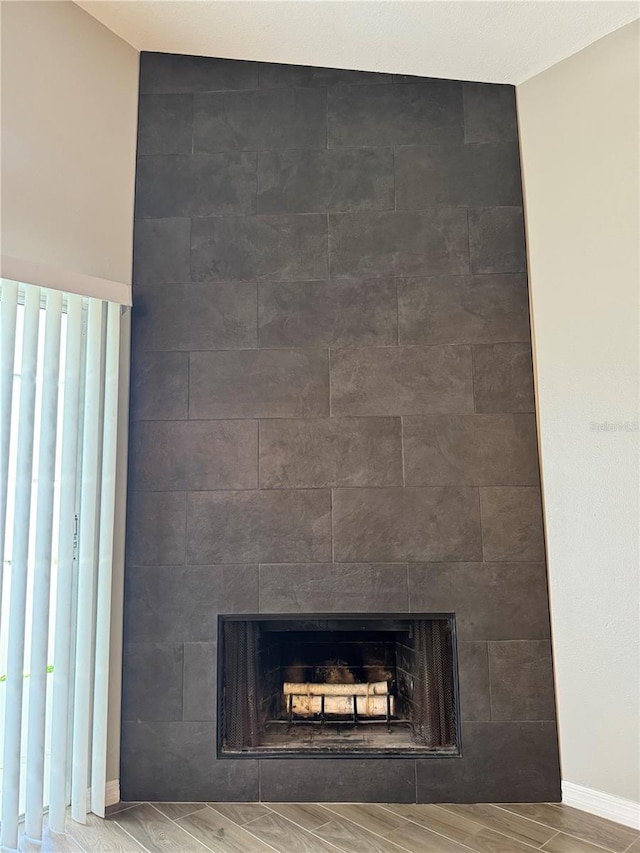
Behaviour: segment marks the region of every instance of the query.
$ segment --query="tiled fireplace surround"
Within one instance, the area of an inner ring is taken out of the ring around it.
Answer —
[[[154,54],[142,54],[135,239],[132,413],[125,613],[125,652],[121,783],[123,800],[534,801],[559,799],[559,777],[532,378],[525,253],[514,90],[503,86]],[[457,617],[463,752],[462,758],[216,759],[216,643],[218,614],[450,612]]]

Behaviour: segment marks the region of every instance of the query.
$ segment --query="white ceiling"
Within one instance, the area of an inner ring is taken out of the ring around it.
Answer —
[[[490,82],[518,84],[640,16],[640,3],[620,0],[418,0],[208,0],[76,0],[80,6],[136,48],[142,50],[375,71]]]

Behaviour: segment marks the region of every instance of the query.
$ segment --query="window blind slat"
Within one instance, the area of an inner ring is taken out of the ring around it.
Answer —
[[[61,470],[58,542],[58,565],[54,638],[54,658],[51,736],[49,827],[56,832],[64,832],[67,797],[70,680],[71,658],[70,653],[71,637],[74,542],[79,422],[79,411],[82,340],[82,297],[74,295],[68,297],[67,312],[67,332],[65,354],[64,395],[61,448]]]
[[[3,282],[0,304],[0,616],[2,612],[5,532],[7,510],[8,476],[13,390],[13,371],[14,373],[18,287],[16,282]]]
[[[18,838],[22,716],[24,679],[24,657],[29,537],[33,458],[36,383],[40,303],[40,288],[26,287],[20,386],[19,421],[12,553],[7,668],[3,775],[0,844],[10,848],[17,848]]]
[[[36,524],[32,614],[31,651],[27,740],[25,832],[31,838],[41,838],[42,832],[45,744],[45,730],[50,587],[51,571],[58,405],[58,390],[60,359],[60,342],[62,311],[62,294],[56,290],[47,293],[45,331],[42,394],[37,484]]]
[[[95,642],[95,666],[91,777],[91,810],[103,818],[105,814],[106,790],[106,767],[108,702],[111,599],[116,482],[116,465],[118,410],[116,403],[118,396],[120,335],[120,306],[111,302],[108,306],[105,363],[105,401],[113,401],[113,405],[105,406],[103,422],[103,442],[101,483],[98,576]]]
[[[74,688],[71,805],[73,819],[86,824],[87,804],[87,790],[89,779],[90,718],[91,714],[94,612],[94,599],[97,569],[99,472],[101,441],[101,405],[103,386],[103,376],[101,368],[103,341],[103,303],[91,300],[89,306],[87,329],[87,345],[82,450],[82,472],[80,490],[79,545],[76,638],[75,683]]]

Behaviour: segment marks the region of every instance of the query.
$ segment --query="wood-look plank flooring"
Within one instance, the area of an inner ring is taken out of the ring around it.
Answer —
[[[116,806],[105,821],[89,815],[87,825],[76,824],[69,818],[65,835],[58,835],[46,829],[42,843],[20,836],[20,853],[533,853],[640,853],[640,832],[559,804],[482,804],[460,805],[212,803],[135,803]]]

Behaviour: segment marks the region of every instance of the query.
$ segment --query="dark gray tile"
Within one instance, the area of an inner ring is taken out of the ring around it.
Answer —
[[[251,214],[256,212],[256,153],[219,153],[207,155],[202,154],[186,155],[149,155],[138,159],[136,182],[136,217],[141,218],[152,218]]]
[[[136,351],[153,350],[205,350],[251,348],[257,346],[257,287],[255,283],[227,283],[221,282],[214,285],[178,284],[135,289],[133,313],[133,346]]]
[[[193,219],[191,234],[191,253],[192,277],[194,281],[239,280],[271,279],[277,280],[322,279],[328,276],[327,244],[327,216],[320,214],[290,215]]]
[[[476,411],[481,413],[502,412],[535,412],[532,357],[530,344],[525,343],[500,343],[473,346],[474,398]]]
[[[469,209],[469,244],[471,273],[510,273],[527,272],[525,244],[524,220],[522,207],[506,207],[486,207]]]
[[[260,609],[262,613],[288,613],[323,612],[331,613],[374,612],[406,612],[408,608],[407,568],[405,564],[395,563],[384,564],[366,563],[328,564],[262,564],[259,571],[260,583]]]
[[[545,563],[502,564],[478,563],[431,563],[409,565],[410,604],[412,612],[455,612],[460,640],[549,639],[549,617]]]
[[[138,490],[169,491],[173,490],[254,489],[258,484],[258,426],[256,421],[231,420],[227,421],[149,421],[134,423],[130,453],[130,487]]]
[[[463,757],[460,761],[424,759],[416,761],[418,802],[502,802],[557,802],[560,798],[560,779],[556,727],[552,722],[522,722],[516,723],[466,722],[463,728]]]
[[[329,371],[327,350],[282,350],[207,352],[192,353],[190,359],[190,417],[194,419],[260,417],[319,417],[329,415]]]
[[[191,802],[226,801],[259,801],[259,762],[227,759],[222,761],[216,760],[215,730],[210,722],[124,722],[122,730],[121,795],[124,801],[187,801]]]
[[[188,561],[192,564],[235,562],[325,562],[331,560],[331,518],[330,495],[329,490],[273,490],[254,492],[206,492],[194,493],[189,496],[188,519]]]
[[[403,436],[406,484],[410,486],[467,485],[537,485],[539,481],[535,415],[525,414],[492,415],[449,415],[425,417],[404,417],[403,422]]]
[[[260,488],[313,488],[346,486],[403,486],[401,427],[399,418],[320,418],[314,419],[278,419],[262,421],[260,425]]]
[[[487,207],[501,205],[522,205],[520,166],[517,143],[466,144],[461,142],[455,144],[420,146],[402,146],[395,149],[396,202],[398,210],[416,210],[443,205],[473,205]]]
[[[461,274],[469,272],[468,224],[466,208],[442,208],[416,212],[396,211],[333,214],[329,216],[329,250],[332,275],[367,276],[392,274],[398,275]]]
[[[122,720],[167,721],[182,720],[183,664],[183,648],[182,644],[162,643],[146,643],[144,644],[128,644],[125,649],[123,663]]]
[[[517,140],[517,128],[515,87],[511,86],[473,82],[464,82],[463,87],[465,143],[484,143]]]
[[[183,720],[196,721],[214,721],[216,717],[217,661],[217,643],[188,643],[184,645],[183,716]]]
[[[192,117],[193,99],[190,94],[162,94],[160,95],[141,95],[139,101],[138,124],[138,155],[157,154],[190,154],[192,149]]]
[[[324,759],[315,757],[311,759],[284,759],[276,761],[262,760],[261,765],[261,798],[268,802],[415,802],[415,765],[413,759],[396,759],[392,761],[381,759]]]
[[[396,286],[393,279],[366,280],[342,279],[343,280],[308,282],[264,282],[259,285],[259,342],[261,347],[391,345],[397,342],[397,315]]]
[[[444,488],[406,489],[388,488],[384,489],[336,489],[333,493],[334,557],[340,561],[462,560],[478,560],[482,550],[477,490],[468,488]]]
[[[408,86],[385,85],[337,88],[328,91],[328,143],[330,147],[340,146],[355,147],[360,146],[413,145],[437,142],[445,143],[462,141],[463,127],[462,96],[462,84],[454,81],[432,80],[424,83]]]
[[[255,88],[258,84],[258,65],[251,62],[186,55],[141,52],[140,93],[162,93],[203,92],[232,89],[244,89]]]
[[[128,566],[125,575],[125,642],[130,643],[164,641],[194,643],[214,643],[217,638],[217,614],[258,613],[258,565],[219,565],[190,567]]]
[[[132,361],[131,398],[131,415],[133,420],[161,420],[187,419],[188,411],[189,370],[188,354],[175,352],[151,352],[147,353],[136,353]]]
[[[370,149],[342,149],[294,150],[261,153],[258,157],[258,213],[299,213],[394,209],[393,149],[389,148]]]
[[[492,719],[499,721],[516,721],[555,720],[555,710],[551,648],[549,641],[504,641],[488,643]]]
[[[461,719],[465,721],[491,721],[491,712],[487,642],[471,642],[463,641],[458,644],[458,665],[459,669],[460,709]]]
[[[484,559],[488,561],[543,561],[545,556],[540,488],[519,486],[521,487],[493,487],[480,489],[480,497]]]
[[[136,220],[134,231],[133,266],[134,296],[136,284],[153,284],[188,282],[190,278],[190,220],[185,217],[153,220]]]
[[[265,88],[280,88],[289,86],[306,87],[327,87],[339,85],[357,85],[380,84],[391,82],[391,75],[381,73],[357,71],[309,66],[291,65],[265,63],[260,65],[260,87]]]
[[[331,357],[331,402],[333,415],[387,415],[473,412],[471,355],[468,347],[431,347],[376,348],[346,349],[333,351]]]
[[[194,152],[245,151],[265,151],[279,149],[326,148],[326,93],[324,89],[284,88],[268,90],[199,95],[194,95]]]
[[[529,341],[530,337],[527,276],[519,275],[445,276],[398,279],[398,308],[399,340],[401,344],[442,344]]]
[[[128,497],[127,528],[127,555],[129,563],[140,565],[179,565],[185,562],[186,495],[181,492],[137,492],[129,491]]]

